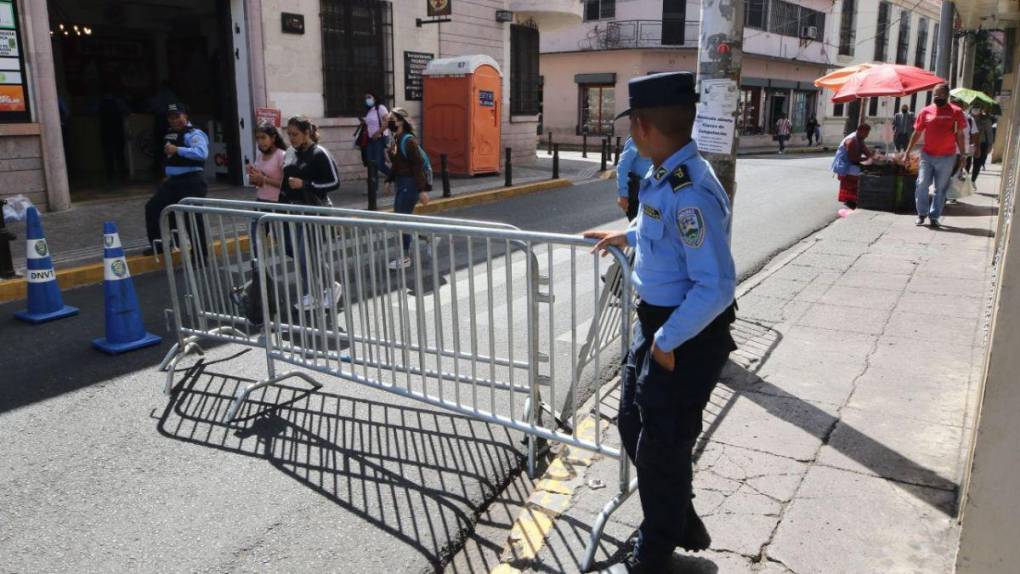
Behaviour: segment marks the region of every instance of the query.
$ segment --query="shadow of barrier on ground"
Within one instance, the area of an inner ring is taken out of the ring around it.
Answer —
[[[260,390],[250,398],[234,424],[223,421],[238,388],[251,381],[212,369],[238,355],[212,363],[198,362],[183,380],[157,421],[160,434],[177,441],[262,460],[291,479],[408,546],[438,569],[455,549],[446,542],[462,539],[472,528],[484,501],[495,498],[522,468],[526,458],[513,448],[514,440],[509,430],[462,416],[405,405],[366,400],[289,385],[278,385]],[[482,491],[480,496],[468,493],[476,487]]]

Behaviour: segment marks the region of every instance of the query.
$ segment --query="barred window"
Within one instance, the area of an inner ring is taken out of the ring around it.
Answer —
[[[890,2],[882,1],[879,6],[877,25],[877,33],[875,37],[875,52],[874,59],[877,63],[886,61],[887,53],[889,20],[891,8]]]
[[[586,21],[615,18],[615,6],[616,0],[585,0],[584,9],[584,20]]]
[[[931,53],[929,69],[934,71],[936,69],[937,61],[938,44],[939,30],[939,22],[935,22],[933,29],[933,36]]]
[[[804,29],[808,27],[815,27],[819,36],[819,41],[824,33],[825,19],[825,13],[800,6],[784,0],[773,0],[770,4],[770,14],[768,22],[768,30],[774,33],[794,37],[800,37]]]
[[[903,10],[899,22],[899,35],[896,56],[896,64],[907,64],[909,52],[911,13],[907,10]]]
[[[329,117],[348,116],[359,116],[364,109],[363,97],[366,92],[375,92],[386,102],[392,102],[394,97],[392,43],[392,5],[388,2],[377,0],[320,0],[322,37],[323,71],[325,114]]]
[[[511,114],[534,115],[539,113],[539,31],[535,28],[516,24],[511,26],[511,59],[510,68],[511,78],[510,85],[511,91],[510,98]]]
[[[756,29],[767,30],[768,0],[745,0],[745,27],[756,28]]]
[[[928,18],[921,17],[919,21],[917,44],[915,54],[915,67],[924,68],[927,54],[928,32]]]
[[[839,47],[838,51],[839,55],[854,56],[855,29],[856,5],[856,0],[843,0],[841,15]]]

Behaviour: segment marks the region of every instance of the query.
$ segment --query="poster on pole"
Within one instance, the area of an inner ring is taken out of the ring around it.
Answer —
[[[728,79],[706,79],[701,81],[701,100],[698,107],[693,136],[699,150],[705,153],[726,154],[731,153],[735,135],[735,117],[739,95],[739,91],[736,82]]]
[[[270,124],[277,128],[280,128],[282,123],[282,115],[281,110],[273,108],[265,108],[257,107],[255,110],[255,115],[256,125],[262,125],[266,123]]]

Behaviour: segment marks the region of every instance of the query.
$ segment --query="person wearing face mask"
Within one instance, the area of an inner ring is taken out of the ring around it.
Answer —
[[[915,197],[917,213],[916,226],[923,226],[927,217],[932,228],[939,228],[947,192],[961,156],[960,151],[966,149],[964,134],[968,126],[962,110],[949,102],[949,87],[944,83],[935,88],[933,104],[925,107],[917,116],[914,127],[915,129],[902,160],[906,160],[922,135],[924,139]],[[935,189],[934,198],[929,200],[929,189],[934,184]]]
[[[911,112],[909,107],[905,104],[901,106],[901,111],[894,116],[893,124],[894,144],[897,151],[905,151],[914,131],[915,115]]]
[[[323,206],[332,205],[327,194],[339,188],[340,182],[335,162],[326,149],[319,145],[318,129],[306,116],[295,116],[288,120],[287,133],[291,146],[285,154],[280,197],[281,203]],[[297,260],[305,292],[295,307],[301,310],[309,310],[317,304],[315,297],[309,292],[310,287],[302,226],[295,226],[293,234],[288,233],[284,239],[286,253]],[[327,308],[336,304],[341,294],[339,283],[334,282],[334,287],[324,289],[322,303]],[[317,258],[314,253],[308,259],[314,262]]]
[[[394,108],[388,119],[388,129],[393,135],[393,141],[389,144],[388,154],[392,167],[386,183],[386,192],[389,193],[392,183],[396,181],[397,189],[394,205],[395,213],[412,214],[418,201],[428,205],[430,187],[426,176],[424,160],[420,152],[413,125],[410,121],[408,112],[401,108]],[[389,263],[389,268],[393,270],[410,267],[412,260],[409,254],[412,242],[412,236],[405,233],[402,237],[404,255],[395,259]]]
[[[366,159],[368,163],[374,165],[378,173],[388,178],[390,171],[385,158],[389,134],[385,121],[390,112],[374,92],[365,92],[364,103],[366,107],[366,112],[361,121],[368,136],[369,142],[366,148]],[[370,180],[369,184],[373,193],[378,191],[378,175]]]

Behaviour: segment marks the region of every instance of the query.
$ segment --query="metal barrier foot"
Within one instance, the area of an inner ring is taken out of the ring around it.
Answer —
[[[235,398],[230,407],[227,413],[226,420],[228,424],[234,421],[241,407],[251,393],[262,388],[274,385],[288,378],[295,377],[301,378],[310,384],[316,389],[322,388],[322,384],[316,381],[305,373],[299,372],[289,372],[276,377],[255,383],[238,389]]]
[[[605,526],[609,518],[637,489],[637,480],[635,477],[630,483],[626,492],[620,492],[610,501],[605,505],[594,523],[581,567],[581,572],[588,572],[591,568]]]
[[[167,353],[161,362],[158,368],[161,371],[166,371],[171,363],[175,359],[178,354],[182,355],[186,355],[195,350],[201,355],[205,354],[204,350],[197,344],[198,337],[190,337],[184,340],[184,346],[182,351],[180,343],[175,343]]]

